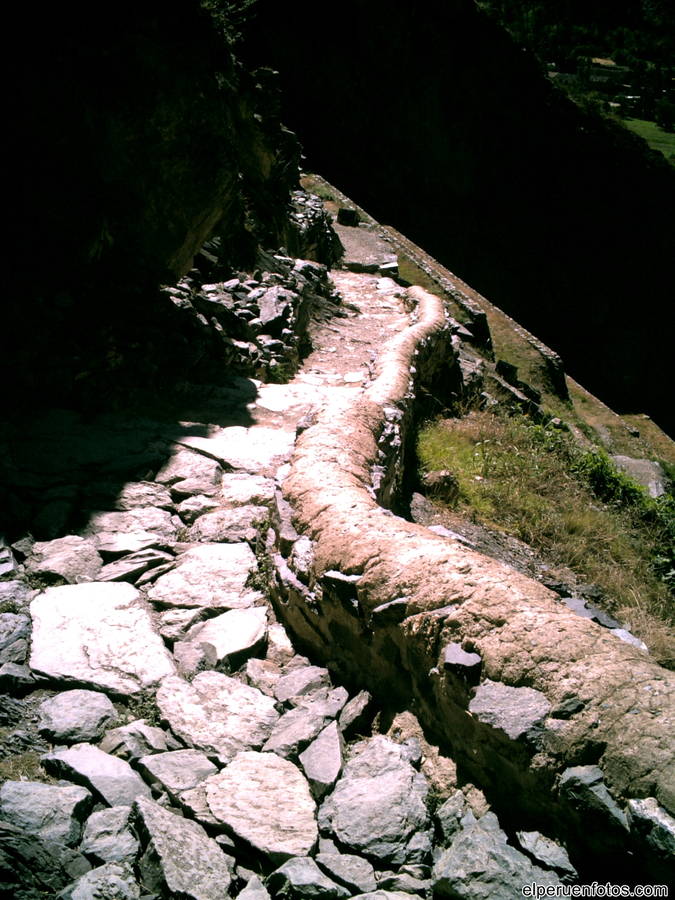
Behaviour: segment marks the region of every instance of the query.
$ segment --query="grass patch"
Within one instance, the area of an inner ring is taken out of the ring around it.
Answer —
[[[671,164],[675,166],[675,132],[668,132],[659,127],[656,123],[646,120],[634,118],[629,118],[621,121],[627,128],[647,142],[652,149],[662,153],[668,159]]]
[[[463,418],[438,421],[422,429],[417,450],[423,470],[448,469],[456,476],[459,488],[456,510],[482,524],[504,530],[529,544],[554,564],[568,566],[577,576],[600,587],[605,606],[645,641],[661,664],[675,668],[675,635],[673,631],[673,590],[675,586],[675,502],[670,495],[655,501],[628,477],[617,471],[602,451],[581,451],[571,435],[555,427],[534,425],[524,416],[505,418],[489,412],[473,412]]]

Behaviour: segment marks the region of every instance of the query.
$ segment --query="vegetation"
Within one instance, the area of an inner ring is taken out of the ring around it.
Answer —
[[[509,418],[489,412],[473,412],[463,418],[437,421],[422,430],[417,448],[423,470],[448,469],[455,475],[459,488],[456,509],[479,523],[504,530],[529,544],[553,564],[569,567],[578,577],[600,588],[605,606],[642,638],[662,664],[675,667],[673,592],[675,588],[675,501],[671,495],[654,500],[628,477],[617,471],[603,451],[582,451],[570,433],[552,426],[535,425],[523,415]]]
[[[646,120],[633,118],[627,118],[625,122],[626,127],[645,140],[652,149],[662,153],[675,166],[675,132],[667,132],[657,124]]]

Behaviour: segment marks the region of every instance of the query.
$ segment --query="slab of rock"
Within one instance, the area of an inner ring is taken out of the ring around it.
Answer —
[[[251,658],[247,662],[244,671],[246,682],[252,686],[260,690],[267,695],[273,697],[276,685],[282,675],[281,669],[277,664],[266,659]]]
[[[317,738],[299,755],[299,760],[314,796],[319,801],[332,787],[340,774],[342,767],[344,747],[344,740],[336,722],[333,721],[321,731]]]
[[[172,796],[176,796],[180,792],[194,788],[208,777],[218,771],[217,767],[210,761],[206,755],[198,751],[185,749],[142,757],[138,762],[138,766],[148,782],[158,784]]]
[[[154,507],[167,510],[173,510],[173,505],[171,495],[165,486],[148,481],[126,483],[122,488],[117,497],[114,505],[116,510],[125,511],[132,509]]]
[[[47,844],[34,834],[8,822],[0,819],[0,885],[6,898],[33,900],[33,898],[58,896],[59,892],[72,878],[64,869],[53,845]]]
[[[295,765],[273,754],[248,751],[238,754],[222,772],[207,779],[205,786],[207,801],[214,816],[238,837],[275,862],[282,862],[291,857],[307,855],[315,845],[318,835],[314,804],[307,782]]]
[[[188,497],[180,502],[177,507],[177,512],[181,519],[187,524],[191,524],[200,517],[215,510],[219,509],[221,505],[216,496],[209,496],[199,493]],[[213,490],[214,495],[218,491],[216,486]]]
[[[477,653],[464,651],[460,644],[454,643],[449,643],[443,650],[443,669],[465,680],[473,686],[479,683],[482,665],[482,659]]]
[[[551,839],[538,832],[517,832],[517,840],[523,850],[539,865],[556,873],[562,881],[575,881],[578,877],[566,851],[562,846]]]
[[[257,690],[223,674],[215,672],[202,672],[195,677],[191,684],[178,677],[165,679],[157,693],[157,703],[163,716],[168,722],[173,732],[189,746],[217,756],[224,762],[228,762],[241,750],[260,747],[269,736],[279,716],[273,700]]]
[[[223,477],[221,483],[221,501],[224,506],[237,507],[252,505],[258,507],[271,505],[274,499],[274,483],[272,479],[257,475],[238,473],[226,473]]]
[[[100,748],[105,752],[127,760],[135,760],[153,753],[160,753],[178,749],[182,746],[175,739],[160,728],[148,725],[144,719],[138,719],[118,728],[109,730],[100,743]]]
[[[155,476],[155,481],[160,484],[174,486],[178,483],[188,480],[202,482],[213,485],[219,485],[222,470],[219,464],[214,460],[199,453],[184,449],[178,449],[173,454],[171,458]]]
[[[434,817],[440,832],[441,846],[447,847],[455,836],[462,828],[462,821],[470,809],[465,796],[461,790],[455,790],[436,811]]]
[[[92,813],[86,823],[80,848],[83,853],[101,863],[116,862],[132,862],[136,857],[140,844],[130,828],[131,806],[116,806]]]
[[[110,898],[116,900],[139,900],[141,895],[139,886],[130,867],[116,862],[111,862],[94,869],[78,878],[76,882],[59,895],[60,900],[92,900],[92,898]]]
[[[375,710],[372,695],[366,690],[360,692],[346,703],[339,716],[338,723],[343,734],[347,739],[356,735],[364,735],[368,733],[375,714]]]
[[[138,796],[150,796],[150,789],[126,761],[106,753],[90,744],[83,743],[64,750],[56,750],[42,757],[42,762],[45,768],[50,774],[83,784],[110,806],[130,805]]]
[[[28,639],[30,635],[30,619],[26,615],[7,612],[0,614],[0,665],[8,662],[21,664],[25,661],[28,651]]]
[[[605,784],[602,771],[598,766],[588,765],[567,768],[561,775],[559,786],[560,794],[568,800],[587,817],[591,816],[613,826],[617,826],[622,830],[628,830],[628,821],[625,814],[620,808],[609,792]]]
[[[325,900],[336,900],[336,898],[349,898],[350,892],[346,888],[331,880],[317,865],[310,857],[297,857],[288,860],[270,875],[268,881],[270,889],[275,896],[300,898],[325,898]]]
[[[190,627],[200,621],[203,615],[203,611],[199,608],[173,608],[167,609],[160,613],[158,617],[159,631],[163,638],[171,642],[183,639]]]
[[[261,595],[246,586],[250,576],[258,570],[255,556],[247,543],[237,544],[205,544],[190,549],[179,560],[176,568],[160,577],[149,591],[148,596],[153,602],[165,607],[191,607],[232,609],[252,606]]]
[[[270,900],[270,895],[261,881],[255,874],[249,880],[245,888],[237,896],[237,900]]]
[[[231,874],[227,858],[215,841],[207,835],[201,825],[170,812],[151,800],[139,799],[134,806],[135,820],[147,850],[139,865],[143,878],[144,885],[152,890],[165,890],[171,896],[177,896],[191,900],[224,900],[228,897]]]
[[[37,542],[33,545],[32,552],[25,564],[26,571],[30,574],[38,575],[48,578],[62,579],[71,584],[95,581],[103,563],[93,541],[74,535],[69,535],[46,542]]]
[[[432,876],[434,897],[447,897],[456,900],[510,900],[521,895],[522,886],[534,882],[542,886],[557,886],[561,883],[554,874],[533,865],[527,857],[507,844],[507,835],[501,830],[494,814],[488,813],[478,821],[465,828],[457,835],[448,849],[443,852],[434,865]]]
[[[265,607],[255,607],[246,609],[234,609],[191,627],[186,636],[186,641],[201,644],[206,643],[213,646],[217,665],[228,660],[235,669],[248,657],[264,646],[267,632],[267,611]]]
[[[378,736],[355,745],[333,792],[324,802],[319,811],[318,821],[322,831],[332,831],[343,845],[363,854],[383,861],[401,864],[409,860],[406,846],[412,834],[428,827],[428,815],[425,803],[428,788],[425,778],[406,761],[401,747],[383,736]]]
[[[545,718],[551,710],[551,704],[543,693],[527,687],[511,687],[501,683],[485,680],[477,689],[469,705],[469,711],[481,722],[502,731],[512,740],[527,739],[537,732]]]
[[[400,872],[387,875],[382,874],[380,878],[379,885],[383,890],[398,891],[402,892],[407,895],[421,895],[426,896],[432,883],[427,879],[420,879],[408,873]]]
[[[132,585],[112,583],[93,583],[49,588],[33,600],[30,609],[33,622],[32,650],[30,660],[31,668],[37,672],[60,681],[75,681],[100,687],[124,695],[133,694],[175,672],[171,656],[153,627],[151,618]]]
[[[649,846],[660,855],[667,859],[675,859],[675,819],[666,812],[652,796],[644,799],[633,799],[629,800],[627,809],[629,822],[632,829],[644,838]]]
[[[366,860],[361,857],[349,854],[343,854],[336,852],[321,852],[316,855],[316,862],[331,878],[353,891],[374,891],[377,885],[373,866]]]
[[[172,543],[176,538],[176,523],[168,510],[151,507],[137,507],[125,511],[101,512],[92,515],[84,534],[96,536],[96,542],[100,551],[110,553],[119,552],[123,542],[115,548],[107,539],[106,535],[129,537],[128,552],[134,552],[143,548],[142,544],[152,541],[162,544]]]
[[[160,566],[166,567],[174,564],[175,558],[170,554],[153,547],[128,554],[104,566],[100,571],[97,578],[98,581],[123,581],[136,582],[139,577],[145,573]]]
[[[294,669],[280,679],[275,690],[275,695],[280,702],[290,701],[294,698],[308,694],[322,687],[330,684],[330,676],[327,669],[315,666],[304,666]]]
[[[328,719],[324,712],[302,707],[297,707],[283,714],[274,727],[263,749],[277,754],[285,758],[294,757],[317,737],[327,723]]]
[[[0,789],[0,814],[3,819],[26,831],[38,836],[43,840],[71,846],[78,844],[82,831],[82,825],[93,803],[92,795],[85,789],[76,785],[64,786],[24,781],[6,781]]]
[[[220,542],[234,543],[242,541],[254,543],[269,517],[269,510],[265,507],[248,505],[240,507],[224,509],[220,509],[200,515],[189,530],[189,541]]]
[[[658,462],[646,459],[637,459],[620,455],[613,455],[612,460],[618,468],[636,482],[645,488],[650,497],[657,498],[666,493],[667,487],[667,478],[664,469]]]
[[[296,434],[275,428],[260,426],[245,427],[241,426],[231,426],[222,429],[212,437],[188,436],[180,440],[180,445],[193,449],[215,460],[226,468],[239,471],[272,475],[278,466],[286,460],[292,450]]]
[[[266,659],[279,665],[283,666],[290,662],[296,654],[291,641],[284,627],[279,623],[275,623],[268,628],[268,643]]]

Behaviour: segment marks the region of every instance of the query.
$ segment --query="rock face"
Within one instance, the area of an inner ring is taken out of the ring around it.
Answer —
[[[31,603],[33,629],[31,667],[38,672],[58,680],[86,683],[124,695],[133,694],[173,673],[174,667],[171,657],[153,628],[148,612],[140,601],[138,592],[129,584],[88,584],[49,588]]]
[[[145,885],[153,889],[165,889],[170,895],[184,897],[190,900],[223,900],[227,897],[231,876],[226,857],[216,842],[210,838],[199,824],[169,812],[150,800],[138,799],[134,807],[137,822],[143,836],[145,854],[140,864]]]
[[[210,754],[215,754],[224,762],[229,762],[240,750],[262,746],[279,717],[273,700],[255,689],[217,672],[204,672],[197,675],[191,684],[178,677],[165,679],[157,692],[157,702],[163,716],[169,723],[174,733],[191,746]]]
[[[318,836],[315,814],[315,805],[305,779],[293,764],[272,753],[240,752],[222,772],[209,778],[206,783],[207,802],[215,818],[233,831],[235,835],[275,862],[281,862],[291,857],[307,855],[315,844]]]
[[[408,857],[407,843],[411,836],[427,827],[428,815],[425,803],[427,791],[426,780],[406,761],[400,746],[379,735],[355,746],[334,791],[321,806],[318,819],[320,827],[333,832],[342,844],[356,851],[384,862],[404,863]]]

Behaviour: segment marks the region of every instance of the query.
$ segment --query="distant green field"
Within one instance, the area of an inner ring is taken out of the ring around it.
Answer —
[[[665,131],[653,122],[634,118],[629,118],[624,121],[625,126],[645,140],[652,149],[659,151],[675,166],[675,133]]]

